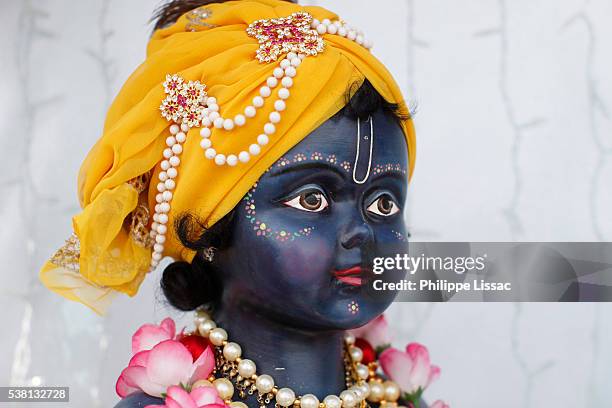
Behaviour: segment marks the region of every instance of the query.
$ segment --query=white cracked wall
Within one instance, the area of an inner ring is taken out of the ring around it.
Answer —
[[[612,79],[607,72],[612,72],[612,2],[604,0],[468,0],[464,1],[440,0],[314,0],[309,3],[329,7],[368,33],[375,43],[375,53],[389,66],[411,102],[417,103],[418,158],[407,217],[415,240],[471,240],[612,241]],[[69,234],[70,216],[77,211],[76,174],[81,161],[100,133],[105,110],[127,76],[142,59],[150,27],[146,24],[157,0],[0,0],[0,22],[4,30],[0,40],[0,145],[5,153],[0,181],[4,197],[0,204],[0,258],[5,262],[0,277],[0,314],[5,329],[0,337],[0,385],[39,384],[71,386],[71,406],[109,407],[115,403],[114,380],[128,359],[130,334],[141,322],[158,320],[170,312],[159,299],[156,276],[150,276],[136,299],[122,298],[104,319],[48,293],[37,281],[37,268]],[[427,391],[428,399],[444,398],[454,407],[575,407],[608,406],[612,403],[611,377],[612,309],[609,304],[396,304],[389,313],[398,346],[417,339],[429,347],[434,361],[442,366],[442,378]]]

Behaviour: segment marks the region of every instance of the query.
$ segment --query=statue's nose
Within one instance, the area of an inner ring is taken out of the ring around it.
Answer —
[[[370,226],[364,222],[360,220],[359,222],[354,222],[349,224],[342,232],[340,236],[340,242],[343,248],[350,249],[362,246],[371,240],[373,236],[372,230]]]

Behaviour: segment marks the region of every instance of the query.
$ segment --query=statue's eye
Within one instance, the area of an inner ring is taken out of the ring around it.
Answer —
[[[388,217],[394,215],[400,211],[399,207],[393,198],[388,194],[384,194],[375,199],[367,208],[366,210],[379,216]]]
[[[325,196],[320,190],[310,189],[305,191],[300,192],[299,194],[288,200],[283,202],[283,204],[303,211],[312,212],[320,212],[326,209],[329,205],[327,200]]]

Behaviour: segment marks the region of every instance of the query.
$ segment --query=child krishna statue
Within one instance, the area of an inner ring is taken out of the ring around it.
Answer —
[[[102,136],[83,163],[79,177],[79,197],[83,212],[73,217],[73,234],[42,268],[40,278],[47,287],[102,314],[115,294],[135,295],[145,276],[167,256],[174,260],[164,268],[161,286],[169,303],[182,311],[195,311],[194,326],[177,332],[172,319],[140,327],[133,336],[131,359],[117,381],[116,390],[121,399],[116,407],[309,408],[424,407],[421,392],[439,375],[439,368],[430,364],[427,349],[414,342],[403,351],[389,347],[383,313],[394,298],[372,299],[361,290],[372,280],[371,271],[361,265],[364,252],[376,253],[383,245],[407,241],[403,209],[415,158],[415,135],[409,111],[394,78],[371,53],[371,44],[365,35],[325,8],[301,6],[284,0],[174,0],[159,9],[157,27],[147,47],[147,57],[126,82],[108,112]],[[431,407],[447,407],[437,400]]]

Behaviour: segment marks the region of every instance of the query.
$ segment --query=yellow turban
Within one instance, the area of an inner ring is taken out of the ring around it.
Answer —
[[[134,296],[150,267],[152,249],[147,240],[151,220],[147,218],[156,206],[156,184],[170,123],[160,115],[160,103],[166,96],[163,84],[167,74],[178,74],[187,81],[199,81],[205,85],[208,96],[216,98],[222,115],[231,118],[243,112],[278,65],[274,62],[262,63],[255,58],[260,43],[246,33],[247,27],[256,20],[286,17],[297,12],[306,12],[319,21],[340,19],[337,15],[321,7],[305,7],[279,0],[241,1],[209,5],[184,15],[174,25],[156,31],[148,45],[146,59],[127,80],[108,112],[102,136],[88,155],[81,168],[78,187],[82,212],[73,218],[73,236],[42,268],[40,278],[47,287],[70,299],[83,303],[102,314],[114,293],[121,292]],[[219,166],[204,157],[197,128],[190,129],[184,142],[179,173],[174,191],[163,255],[190,261],[195,254],[181,245],[171,228],[175,217],[186,211],[195,213],[210,226],[231,211],[262,174],[279,158],[316,128],[344,107],[348,87],[367,78],[386,101],[398,104],[408,114],[401,92],[387,69],[364,47],[344,36],[323,34],[324,50],[315,56],[306,56],[301,64],[275,132],[259,154],[235,166]],[[211,138],[218,152],[237,152],[248,149],[265,125],[273,108],[267,104],[255,118],[249,118],[246,126],[234,128],[230,136],[214,128]],[[415,157],[415,137],[411,120],[402,122],[407,141],[411,174]]]

